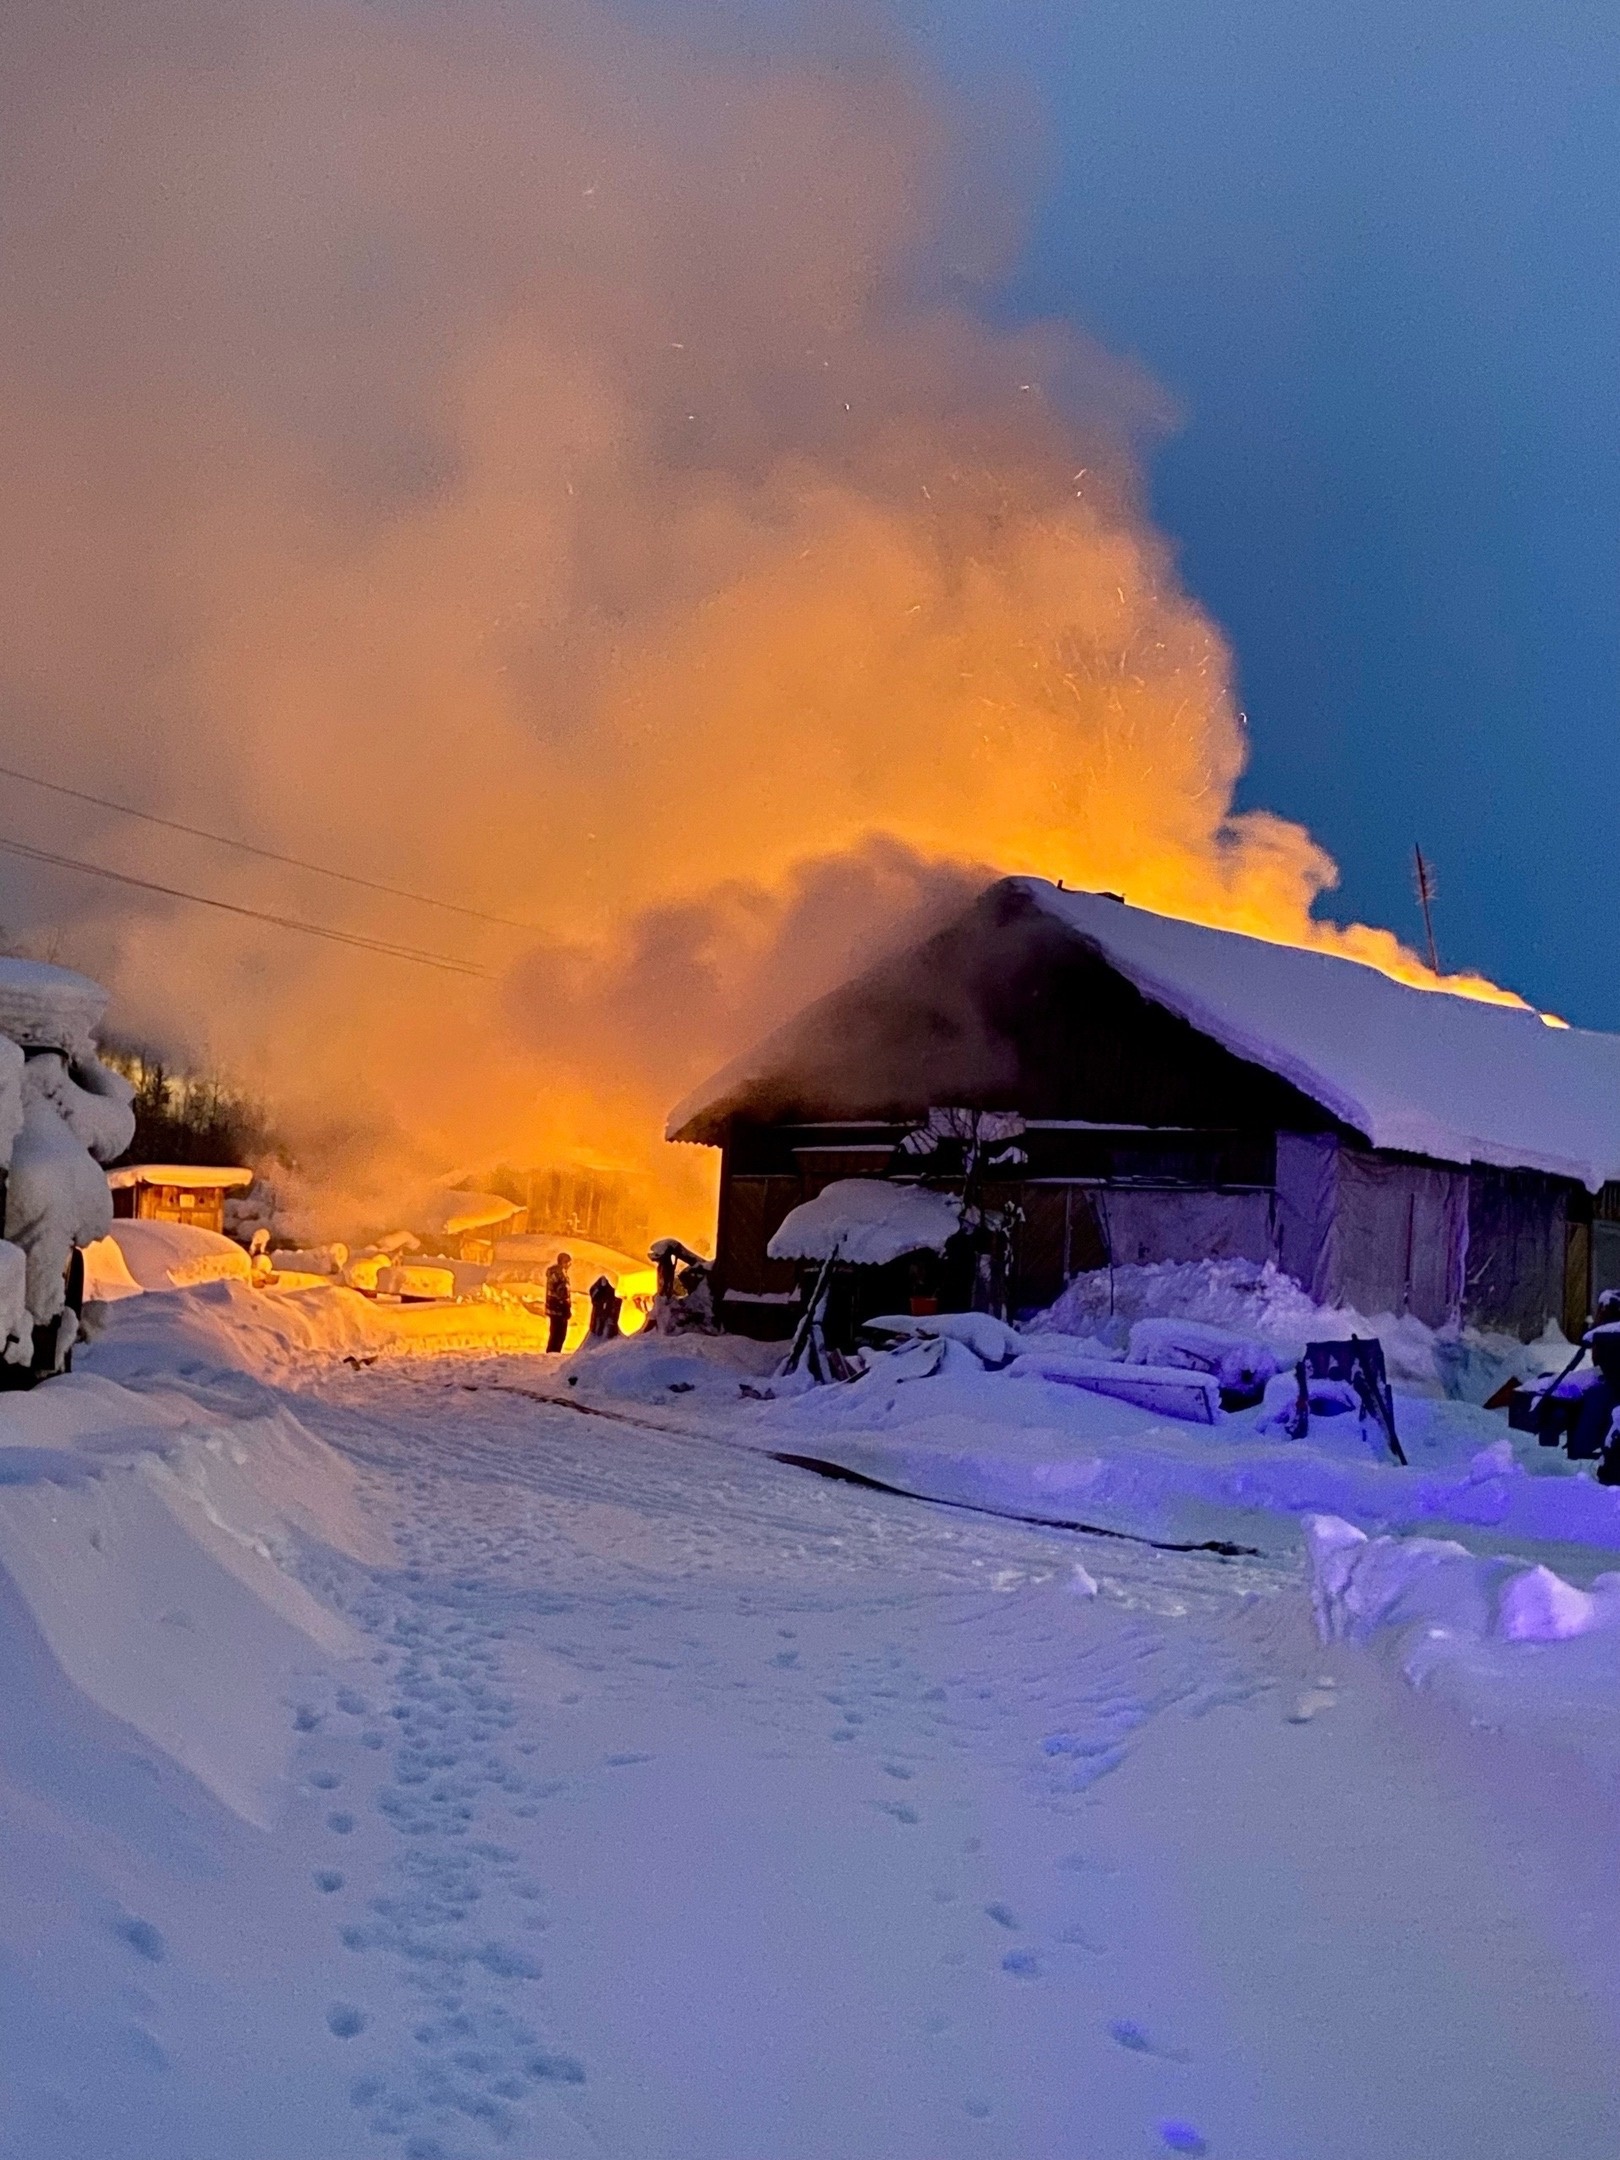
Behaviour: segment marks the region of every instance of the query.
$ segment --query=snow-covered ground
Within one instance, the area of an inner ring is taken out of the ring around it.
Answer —
[[[1047,2160],[1204,2152],[1253,2160],[1550,2160],[1620,2153],[1620,1899],[1612,1866],[1618,1682],[1600,1577],[1620,1540],[1609,1492],[1507,1439],[1500,1416],[1430,1394],[1397,1397],[1413,1469],[1386,1468],[1352,1429],[1293,1443],[1258,1436],[1253,1412],[1200,1428],[973,1360],[762,1402],[771,1353],[745,1344],[644,1340],[559,1361],[324,1288],[276,1298],[227,1281],[117,1304],[75,1376],[0,1402],[0,1836],[0,2150],[7,2160],[610,2157],[614,2160]],[[1591,1622],[1566,1640],[1514,1637],[1519,1609]],[[954,1506],[818,1476],[781,1455],[832,1463]],[[1213,1537],[1252,1552],[1164,1550]]]

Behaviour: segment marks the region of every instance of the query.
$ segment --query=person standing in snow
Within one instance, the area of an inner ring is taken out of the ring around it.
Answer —
[[[562,1250],[547,1271],[545,1289],[545,1308],[549,1323],[548,1355],[559,1353],[563,1348],[572,1313],[572,1292],[570,1278],[571,1254]]]
[[[590,1287],[591,1318],[589,1324],[589,1335],[592,1340],[603,1341],[617,1339],[621,1334],[620,1318],[622,1302],[611,1279],[602,1273]]]

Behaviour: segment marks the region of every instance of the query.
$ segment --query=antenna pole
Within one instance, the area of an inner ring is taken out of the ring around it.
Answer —
[[[1417,890],[1421,905],[1427,941],[1429,964],[1433,973],[1439,975],[1440,968],[1432,920],[1432,900],[1435,892],[1433,874],[1422,853],[1421,846],[1415,844],[1414,850]]]

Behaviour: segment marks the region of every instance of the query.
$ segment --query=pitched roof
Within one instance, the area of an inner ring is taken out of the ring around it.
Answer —
[[[1408,986],[1361,962],[1160,916],[1100,894],[1070,892],[1036,878],[1004,881],[1093,950],[1141,993],[1240,1057],[1286,1080],[1377,1147],[1456,1163],[1532,1169],[1577,1180],[1593,1190],[1620,1177],[1620,1036],[1549,1026],[1536,1012]],[[693,1093],[670,1117],[672,1137],[761,1068],[765,1044]]]

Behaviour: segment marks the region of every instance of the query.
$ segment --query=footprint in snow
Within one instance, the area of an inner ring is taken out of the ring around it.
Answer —
[[[1337,1684],[1333,1679],[1324,1677],[1318,1680],[1314,1686],[1302,1694],[1288,1714],[1287,1721],[1296,1724],[1308,1723],[1323,1710],[1333,1707],[1337,1699],[1336,1690]]]
[[[984,1910],[987,1916],[1000,1926],[1009,1930],[1017,1930],[1019,1924],[1016,1917],[1008,1905],[997,1900],[986,1905]]]
[[[525,2066],[531,2076],[544,2082],[570,2084],[583,2084],[586,2080],[586,2074],[582,2065],[573,2057],[558,2054],[538,2053],[529,2058]]]
[[[166,1955],[166,1943],[161,1933],[151,1922],[135,1917],[123,1917],[113,1922],[113,1932],[142,1958],[153,1963],[162,1962]]]
[[[342,1873],[336,1870],[323,1869],[315,1872],[312,1880],[319,1891],[329,1894],[343,1889],[345,1879]]]
[[[355,1817],[349,1812],[340,1810],[329,1813],[326,1819],[327,1827],[335,1833],[345,1835],[351,1833],[355,1827]]]
[[[367,2022],[366,2014],[354,2005],[340,2003],[332,2006],[327,2013],[327,2027],[334,2037],[345,2039],[356,2037],[365,2029]]]
[[[1172,2119],[1161,2122],[1158,2127],[1160,2138],[1169,2150],[1176,2153],[1195,2156],[1206,2155],[1209,2150],[1208,2142],[1193,2124],[1182,2120]]]
[[[1015,1950],[1007,1953],[1001,1960],[1002,1970],[1017,1978],[1032,1979],[1038,1977],[1039,1971],[1038,1961],[1032,1952],[1025,1950]]]

